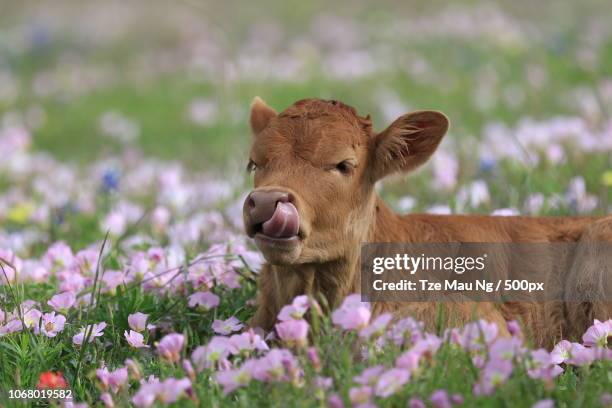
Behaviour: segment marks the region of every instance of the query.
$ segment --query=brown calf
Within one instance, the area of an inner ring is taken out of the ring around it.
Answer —
[[[589,242],[612,241],[612,218],[570,217],[555,218],[474,216],[396,215],[374,191],[375,182],[392,173],[409,171],[426,162],[436,149],[449,126],[446,116],[436,111],[418,111],[401,116],[382,132],[373,134],[370,118],[358,116],[355,109],[339,102],[314,99],[300,100],[279,114],[256,97],[251,110],[251,125],[254,136],[248,170],[254,173],[254,190],[245,201],[244,218],[247,234],[253,238],[267,261],[261,273],[259,284],[258,309],[250,324],[270,330],[281,307],[300,294],[323,295],[332,308],[348,294],[360,291],[359,255],[362,242],[580,242],[578,254],[583,262],[581,276],[597,273],[589,270]],[[561,336],[578,336],[595,318],[606,319],[612,316],[610,304],[514,303],[486,303],[456,302],[444,304],[450,322],[461,324],[478,317],[496,322],[505,331],[505,320],[520,319],[533,334],[536,344],[548,346]],[[403,303],[376,302],[372,306],[375,314],[390,310],[397,315],[412,315],[432,329],[439,305],[425,302]],[[574,285],[579,285],[580,277],[572,280]]]

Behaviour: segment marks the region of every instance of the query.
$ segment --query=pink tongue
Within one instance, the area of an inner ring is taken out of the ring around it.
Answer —
[[[264,234],[271,237],[280,238],[291,237],[297,235],[299,230],[299,216],[297,210],[294,205],[288,202],[278,202],[273,215],[269,220],[263,223],[262,230]]]

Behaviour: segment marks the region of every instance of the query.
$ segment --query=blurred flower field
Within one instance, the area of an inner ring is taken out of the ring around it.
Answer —
[[[229,2],[57,2],[0,3],[0,406],[29,406],[31,402],[9,398],[9,390],[63,388],[72,390],[72,400],[56,404],[62,406],[321,406],[407,406],[411,407],[492,406],[612,406],[612,321],[595,322],[582,338],[561,341],[552,351],[534,350],[518,322],[508,323],[512,338],[497,337],[497,327],[481,321],[462,328],[441,327],[429,334],[412,318],[396,321],[385,315],[372,318],[369,306],[352,295],[329,316],[320,314],[322,299],[297,298],[280,312],[274,334],[246,329],[254,310],[255,286],[263,259],[242,231],[242,203],[251,183],[244,171],[249,145],[248,106],[257,94],[278,110],[304,97],[337,98],[372,116],[378,130],[408,110],[439,109],[449,116],[453,128],[429,164],[414,174],[379,186],[380,192],[397,211],[513,215],[611,214],[612,206],[612,12],[605,2],[458,3],[425,6],[415,2],[328,4],[318,1],[292,6],[269,0],[252,5]]]

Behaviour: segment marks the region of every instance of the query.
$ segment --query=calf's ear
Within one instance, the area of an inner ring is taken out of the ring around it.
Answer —
[[[259,97],[255,97],[251,105],[250,121],[251,129],[254,135],[256,135],[262,131],[268,124],[272,118],[274,118],[277,114],[275,110],[270,107]]]
[[[436,111],[418,111],[401,116],[397,119],[386,129],[375,136],[374,165],[373,174],[375,180],[379,180],[389,174],[400,171],[405,172],[413,169],[427,161],[437,148],[449,126],[449,120],[443,113]]]

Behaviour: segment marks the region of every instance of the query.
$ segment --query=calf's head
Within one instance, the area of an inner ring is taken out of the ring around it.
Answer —
[[[374,186],[376,181],[394,172],[411,170],[425,162],[434,152],[448,128],[448,119],[440,112],[422,111],[405,114],[380,133],[373,133],[370,118],[359,116],[353,108],[336,101],[309,99],[299,101],[279,114],[257,97],[252,105],[250,118],[253,140],[247,171],[254,173],[254,189],[245,200],[243,212],[246,232],[252,237],[268,262],[281,265],[327,262],[342,258],[349,248],[354,248],[366,238],[374,216],[376,196]]]

